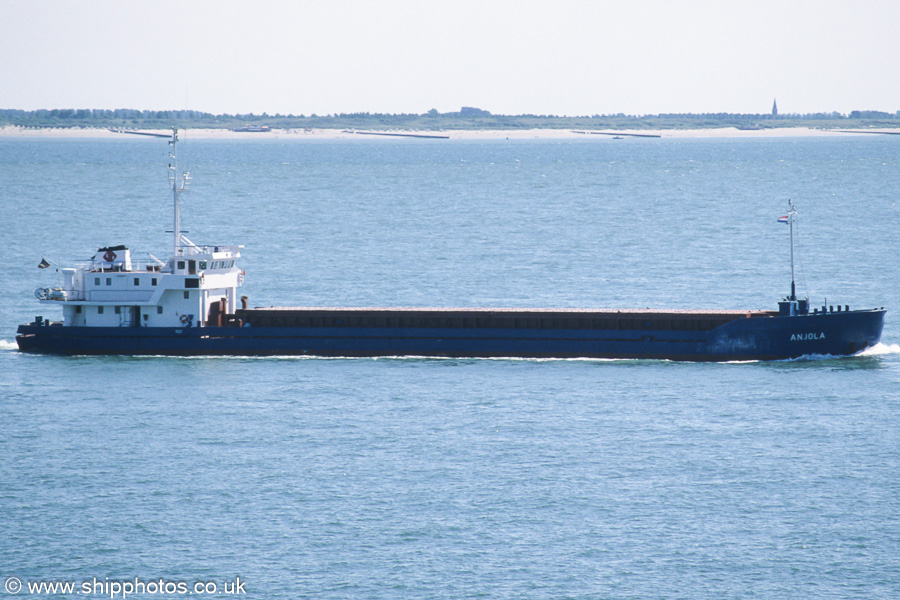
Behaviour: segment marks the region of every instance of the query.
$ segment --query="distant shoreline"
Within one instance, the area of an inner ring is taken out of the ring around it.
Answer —
[[[449,139],[493,140],[500,139],[612,139],[616,136],[623,137],[622,141],[632,139],[629,134],[645,137],[676,138],[738,138],[829,137],[880,133],[896,135],[898,130],[874,130],[826,129],[803,127],[793,127],[745,130],[734,127],[723,128],[671,129],[649,130],[645,129],[623,130],[524,129],[504,130],[485,129],[457,130],[383,130],[369,129],[356,131],[341,129],[273,129],[267,132],[240,132],[227,129],[188,129],[184,137],[191,139],[294,139],[300,140],[331,139],[403,139],[396,134],[407,134],[411,137],[439,137]],[[28,128],[16,126],[2,126],[0,130],[0,138],[57,138],[126,139],[130,136],[103,128]],[[138,131],[166,134],[171,130],[142,130]]]

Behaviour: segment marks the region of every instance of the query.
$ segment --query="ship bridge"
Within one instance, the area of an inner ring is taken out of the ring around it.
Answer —
[[[98,249],[96,254],[75,268],[61,268],[61,286],[54,288],[40,288],[34,293],[42,303],[63,305],[63,326],[134,327],[191,327],[205,325],[211,308],[216,312],[234,313],[237,307],[237,290],[243,283],[244,273],[237,265],[242,245],[196,245],[185,238],[176,255],[163,262],[151,254],[147,260],[135,260],[126,246],[109,246]]]

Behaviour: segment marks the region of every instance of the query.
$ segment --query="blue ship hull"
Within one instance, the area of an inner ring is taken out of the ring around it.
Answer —
[[[752,318],[732,317],[722,324],[702,331],[643,328],[558,328],[461,326],[451,327],[402,326],[211,326],[176,328],[153,327],[82,327],[38,322],[19,326],[17,340],[21,351],[73,355],[227,355],[246,356],[291,355],[362,357],[389,356],[486,357],[662,359],[696,361],[771,360],[794,358],[806,355],[851,355],[879,342],[886,311],[875,309],[785,316],[774,313]]]

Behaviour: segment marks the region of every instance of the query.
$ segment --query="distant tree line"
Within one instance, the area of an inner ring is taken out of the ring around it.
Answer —
[[[14,109],[0,109],[0,126],[16,126],[30,128],[105,128],[161,129],[176,126],[182,128],[236,128],[248,125],[287,129],[327,128],[332,129],[423,130],[480,129],[661,129],[734,127],[754,129],[800,126],[831,128],[864,127],[900,128],[900,111],[893,113],[866,110],[854,111],[846,115],[836,112],[799,114],[671,113],[653,115],[601,114],[574,116],[537,115],[533,114],[501,115],[473,107],[462,107],[459,111],[442,113],[433,108],[422,114],[403,113],[397,114],[359,112],[323,115],[243,114],[215,114],[190,110],[80,109],[42,109],[30,111]]]

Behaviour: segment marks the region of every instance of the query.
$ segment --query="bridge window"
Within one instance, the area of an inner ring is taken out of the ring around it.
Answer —
[[[163,307],[161,306],[157,306],[157,314],[163,314]]]
[[[99,277],[95,277],[94,281],[94,285],[96,286],[100,286],[101,284],[101,280]]]
[[[106,284],[107,286],[111,286],[111,278],[106,278]]]
[[[134,279],[134,286],[139,286],[140,284],[140,278],[136,277]]]
[[[104,307],[102,306],[98,306],[97,309],[97,314],[103,314],[104,310]]]
[[[114,313],[116,314],[120,314],[121,312],[121,307],[119,306],[115,306],[114,309]]]
[[[157,284],[157,278],[151,278],[151,286],[156,286]]]

